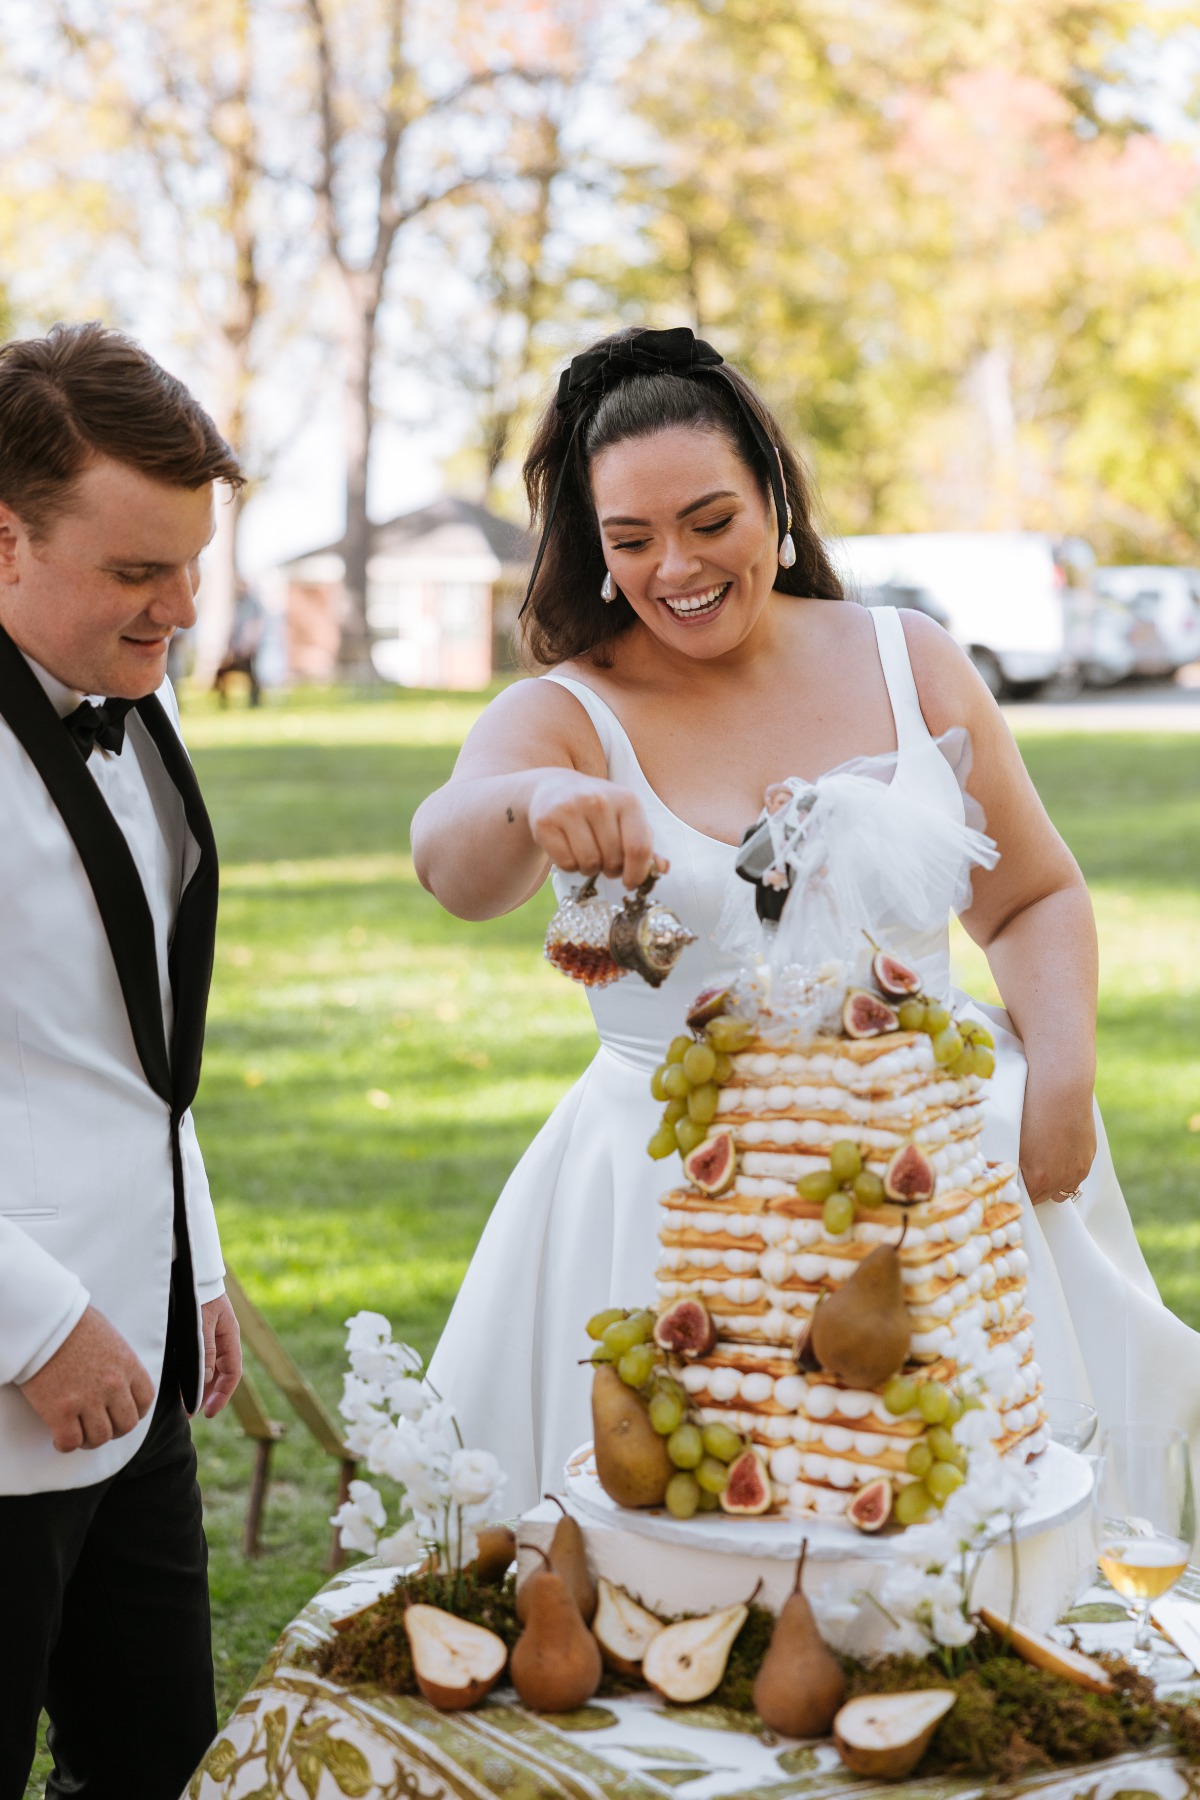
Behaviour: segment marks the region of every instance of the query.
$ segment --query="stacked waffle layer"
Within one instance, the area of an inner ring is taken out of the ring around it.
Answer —
[[[1016,1375],[998,1403],[1006,1448],[1032,1454],[1046,1442],[1041,1383],[1033,1352],[1016,1171],[986,1162],[980,1150],[982,1080],[940,1070],[926,1034],[896,1032],[866,1040],[825,1038],[787,1047],[758,1038],[735,1057],[712,1130],[729,1130],[737,1153],[734,1182],[716,1197],[689,1186],[662,1196],[658,1285],[660,1305],[689,1294],[702,1297],[718,1332],[714,1349],[683,1367],[681,1377],[702,1422],[722,1420],[759,1445],[769,1464],[776,1502],[797,1513],[839,1516],[859,1489],[886,1476],[897,1489],[911,1480],[907,1453],[928,1428],[918,1404],[898,1413],[884,1404],[881,1390],[853,1389],[827,1373],[799,1367],[796,1352],[819,1302],[842,1285],[877,1244],[897,1242],[912,1335],[905,1374],[916,1393],[927,1382],[954,1384],[970,1373],[970,1346],[1009,1344]],[[823,1204],[800,1197],[797,1181],[828,1168],[835,1143],[856,1145],[866,1168],[883,1178],[895,1153],[915,1143],[930,1161],[936,1178],[932,1198],[856,1207],[853,1222],[838,1233],[825,1228]]]

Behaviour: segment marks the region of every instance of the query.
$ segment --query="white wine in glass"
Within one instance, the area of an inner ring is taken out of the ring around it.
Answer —
[[[1170,1588],[1186,1570],[1196,1529],[1188,1439],[1179,1428],[1129,1424],[1108,1428],[1104,1440],[1098,1565],[1116,1592],[1135,1603],[1131,1612],[1138,1626],[1129,1660],[1144,1673],[1153,1674],[1156,1660],[1150,1633],[1150,1604]]]

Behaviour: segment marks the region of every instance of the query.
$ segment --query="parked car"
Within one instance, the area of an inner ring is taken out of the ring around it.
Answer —
[[[1200,658],[1200,571],[1185,567],[1140,565],[1107,567],[1094,572],[1097,594],[1126,610],[1134,673],[1147,676],[1171,675],[1181,667]]]
[[[830,544],[831,554],[852,589],[868,602],[884,592],[918,592],[926,599],[922,610],[936,608],[947,630],[966,649],[992,693],[1029,691],[1052,680],[1072,677],[1113,655],[1112,645],[1093,643],[1094,598],[1090,579],[1095,557],[1084,540],[1030,532],[966,532],[852,536]]]

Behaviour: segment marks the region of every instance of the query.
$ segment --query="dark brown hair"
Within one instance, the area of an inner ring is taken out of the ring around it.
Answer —
[[[109,457],[165,484],[194,490],[214,480],[239,488],[245,480],[237,458],[208,415],[181,382],[169,374],[129,337],[95,322],[54,325],[45,337],[14,340],[0,347],[0,496],[35,537],[43,537],[56,516],[68,508],[73,484],[95,457]]]
[[[765,497],[770,494],[770,472],[739,402],[753,413],[780,455],[796,553],[795,565],[779,569],[773,588],[784,594],[841,600],[845,594],[813,523],[810,486],[800,459],[768,407],[743,375],[727,363],[724,379],[691,370],[633,371],[605,391],[572,440],[573,419],[551,402],[542,414],[523,470],[534,529],[542,530],[560,470],[563,478],[541,566],[523,620],[523,647],[529,660],[544,667],[587,654],[603,666],[611,660],[611,642],[634,624],[636,615],[622,594],[607,605],[599,596],[606,568],[590,485],[590,464],[601,451],[617,443],[679,426],[721,431],[754,474]],[[590,346],[595,353],[636,334],[624,331]]]

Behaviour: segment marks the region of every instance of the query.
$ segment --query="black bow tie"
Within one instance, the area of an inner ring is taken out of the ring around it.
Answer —
[[[114,754],[120,754],[125,741],[125,718],[135,703],[131,699],[111,698],[96,706],[86,700],[62,720],[85,763],[96,745]]]

